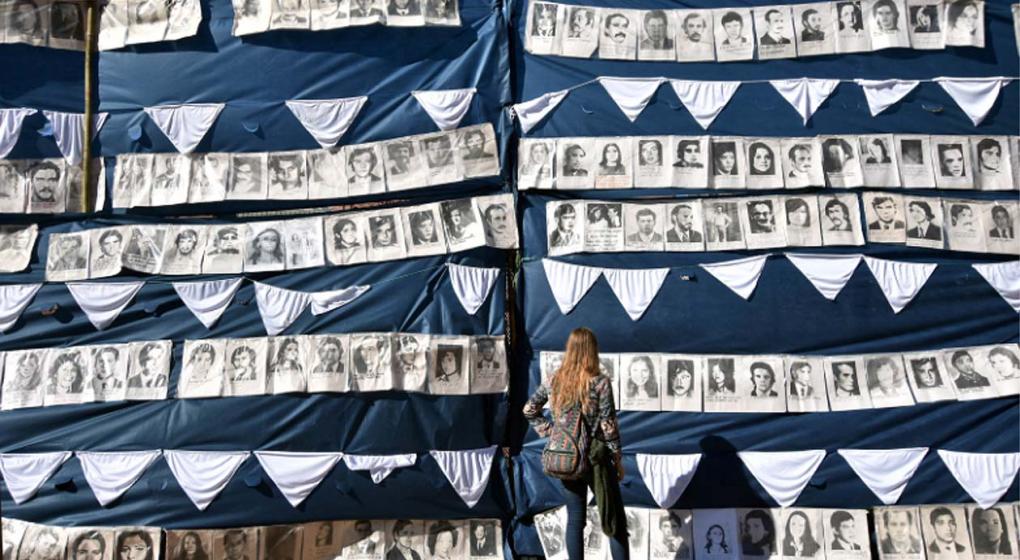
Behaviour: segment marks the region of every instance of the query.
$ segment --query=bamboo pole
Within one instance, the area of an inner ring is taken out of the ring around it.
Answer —
[[[84,120],[82,133],[83,137],[82,181],[81,212],[86,213],[90,208],[89,194],[91,189],[93,166],[91,140],[93,136],[94,121],[93,112],[93,55],[95,50],[96,34],[96,6],[97,0],[85,0],[86,20],[84,59]],[[101,179],[97,188],[101,188],[102,183]]]

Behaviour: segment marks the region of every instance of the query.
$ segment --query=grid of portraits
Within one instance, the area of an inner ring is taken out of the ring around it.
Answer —
[[[533,2],[529,6],[525,27],[525,49],[532,54],[612,60],[672,61],[681,62],[764,60],[876,51],[890,48],[943,49],[947,46],[985,47],[984,1],[976,0],[845,0],[841,1],[753,7],[729,7],[713,9],[643,10]]]
[[[85,7],[82,2],[73,0],[8,0],[0,4],[0,44],[21,44],[67,50],[84,50],[85,40]]]
[[[105,0],[101,6],[97,46],[98,50],[110,50],[130,45],[174,40],[195,36],[203,15],[200,0]]]
[[[663,136],[543,138],[520,139],[518,177],[520,189],[549,189],[566,190],[656,187],[730,189],[796,189],[810,187],[899,187],[997,191],[1017,189],[1020,182],[1020,136],[936,136],[909,134],[871,134],[785,138],[771,137]]]
[[[128,343],[17,350],[9,350],[0,355],[3,374],[0,408],[5,411],[33,407],[132,400],[160,400],[166,398],[170,372],[171,340],[152,340]]]
[[[66,163],[61,157],[29,160],[12,160],[0,159],[0,214],[51,214],[80,212],[82,207],[82,170],[80,166]],[[100,162],[99,177],[104,173]],[[103,204],[96,202],[95,207],[100,208]]]
[[[329,30],[356,26],[381,25],[396,27],[461,26],[458,0],[233,0],[234,16],[233,35],[240,36],[275,30]]]
[[[495,134],[490,123],[450,131],[416,135],[377,142],[326,149],[266,153],[146,154],[122,154],[117,157],[112,199],[114,208],[148,207],[215,202],[227,200],[323,200],[392,192],[448,184],[467,179],[499,175],[500,167]]]
[[[503,536],[501,522],[495,519],[426,520],[400,519],[387,520],[359,519],[340,521],[318,521],[301,524],[215,529],[188,529],[176,530],[142,527],[61,527],[36,524],[11,518],[3,518],[3,560],[183,560],[200,559],[225,560],[327,560],[332,558],[354,560],[383,560],[397,558],[429,560],[495,560],[503,558]]]
[[[512,194],[505,194],[443,201],[420,205],[271,221],[222,224],[157,224],[116,226],[75,232],[50,234],[45,277],[49,281],[66,281],[113,276],[125,269],[148,274],[183,275],[295,270],[326,266],[343,266],[457,252],[483,246],[508,249],[517,247],[517,231]]]
[[[433,335],[408,333],[353,333],[229,339],[187,340],[183,346],[183,361],[177,394],[179,398],[204,398],[292,393],[401,391],[426,393],[434,395],[457,395],[502,393],[507,390],[508,378],[506,348],[502,337]]]
[[[664,203],[630,203],[615,201],[581,200],[551,201],[546,205],[547,244],[549,256],[578,253],[641,252],[692,252],[770,248],[863,245],[866,233],[868,242],[994,254],[1020,254],[1020,241],[1015,234],[1020,228],[1020,205],[1017,200],[982,201],[913,196],[887,192],[867,192],[862,195],[864,207],[863,218],[859,210],[858,195],[853,193],[796,195],[769,195],[735,198],[680,199]]]
[[[600,353],[601,371],[612,379],[617,409],[637,411],[750,412],[758,413],[818,412],[897,407],[940,401],[986,399],[1020,395],[1020,346],[1013,344],[993,345],[904,353],[832,356],[776,355],[708,355],[649,353]],[[543,351],[540,355],[540,373],[542,382],[547,384],[562,363],[563,353]]]

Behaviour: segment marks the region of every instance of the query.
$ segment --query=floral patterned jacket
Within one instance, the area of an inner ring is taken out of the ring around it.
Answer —
[[[589,384],[589,402],[595,403],[588,414],[584,415],[585,423],[592,437],[604,441],[614,454],[620,454],[621,446],[618,425],[616,416],[614,396],[611,378],[601,373]],[[543,406],[549,401],[550,391],[549,387],[543,383],[530,398],[524,407],[523,412],[530,425],[541,437],[547,437],[552,429],[553,423],[544,415]]]

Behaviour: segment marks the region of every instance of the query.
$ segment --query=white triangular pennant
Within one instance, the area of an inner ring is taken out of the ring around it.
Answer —
[[[354,301],[371,289],[371,285],[360,285],[336,290],[313,292],[310,293],[311,310],[313,315],[318,316],[333,310],[338,309]]]
[[[921,263],[901,262],[875,258],[870,256],[863,256],[864,260],[884,294],[894,313],[898,313],[908,305],[925,284],[937,267],[935,263]]]
[[[733,81],[707,81],[677,80],[670,80],[671,86],[679,99],[702,128],[707,130],[710,125],[726,106],[739,87],[741,82]]]
[[[698,265],[742,298],[748,300],[754,291],[761,275],[768,255],[760,255],[727,261]]]
[[[862,258],[861,254],[808,254],[786,253],[787,258],[827,300],[833,301],[845,286],[857,268]]]
[[[633,123],[648,104],[658,88],[664,80],[663,78],[600,77],[598,77],[598,81],[629,120]]]
[[[71,456],[71,452],[67,451],[43,453],[22,453],[0,454],[0,469],[9,492],[17,505],[21,504],[33,497],[42,486]]]
[[[369,471],[373,483],[379,484],[397,468],[404,468],[412,466],[416,463],[417,455],[413,453],[409,454],[379,455],[354,455],[348,454],[343,457],[348,469],[352,471]]]
[[[192,282],[176,282],[172,284],[180,299],[207,329],[211,329],[226,310],[241,284],[243,278]]]
[[[972,78],[959,78],[939,77],[934,79],[954,100],[976,126],[980,125],[998,99],[1001,90],[1013,79],[1004,77]]]
[[[54,140],[67,162],[73,165],[80,164],[84,151],[83,144],[85,115],[81,113],[74,113],[50,111],[42,111],[51,124]],[[93,116],[93,137],[97,135],[108,117],[108,113],[99,113]]]
[[[255,281],[254,286],[258,308],[267,332],[271,336],[278,334],[291,325],[310,303],[311,297],[309,293],[279,288]]]
[[[488,297],[500,272],[500,268],[488,268],[467,266],[451,263],[447,265],[451,283],[459,301],[469,315],[474,315]]]
[[[1020,312],[1020,261],[1009,261],[1000,263],[986,264],[972,264],[973,268],[1002,296],[1004,300],[1018,312]]]
[[[426,91],[413,91],[412,95],[435,123],[439,129],[444,131],[456,129],[470,108],[474,96],[476,92],[475,88]]]
[[[37,109],[25,108],[10,108],[8,109],[0,109],[0,158],[4,158],[9,154],[16,144],[19,138],[22,128],[23,122],[26,117],[36,113]]]
[[[646,269],[607,269],[602,270],[604,275],[612,290],[632,321],[638,321],[643,315],[660,290],[669,270],[668,268]]]
[[[702,455],[696,454],[660,455],[639,453],[635,455],[639,472],[653,498],[662,509],[670,509],[681,496],[693,478]]]
[[[576,265],[549,259],[543,259],[542,262],[551,291],[561,311],[564,315],[568,314],[584,296],[602,274],[603,268]]]
[[[338,452],[330,453],[285,452],[277,451],[255,451],[254,453],[261,466],[290,504],[295,507],[302,503],[319,485],[344,455]]]
[[[171,142],[180,153],[191,153],[207,133],[225,106],[223,103],[194,103],[157,106],[144,108],[144,110]]]
[[[841,449],[837,451],[844,458],[851,468],[880,500],[887,505],[892,505],[897,502],[928,451],[928,447],[881,450],[857,449]]]
[[[106,506],[124,494],[140,479],[143,474],[163,453],[159,450],[149,451],[119,452],[75,452],[82,466],[85,478],[101,506]]]
[[[1007,491],[1020,470],[1020,453],[973,453],[949,451],[940,449],[938,454],[952,475],[981,508],[987,509],[997,503]]]
[[[73,282],[65,284],[68,290],[91,322],[98,330],[102,330],[114,322],[119,315],[123,311],[145,284],[142,280],[134,282],[115,282],[93,283]]]
[[[10,285],[0,286],[0,332],[5,332],[13,326],[41,288],[43,284],[14,284]]]
[[[286,100],[286,105],[304,127],[323,148],[330,148],[335,146],[350,127],[367,100],[367,95],[358,97],[316,100]]]
[[[438,464],[453,488],[469,508],[473,508],[479,501],[488,483],[492,465],[493,458],[498,446],[494,445],[486,448],[458,451],[445,451],[433,450],[429,452]]]
[[[516,116],[520,123],[523,132],[526,133],[538,124],[554,109],[559,105],[569,92],[569,90],[561,90],[559,91],[547,93],[537,98],[511,106],[511,112]]]
[[[788,101],[803,118],[803,124],[806,125],[809,119],[829,96],[839,83],[839,79],[798,78],[800,79],[770,80],[771,85]]]
[[[738,452],[738,455],[755,478],[780,506],[788,507],[793,505],[816,471],[827,454],[824,449],[814,450],[783,452],[754,452],[750,451]]]
[[[871,116],[876,116],[899,101],[919,85],[920,81],[916,80],[887,79],[881,80],[855,79],[855,83],[861,86],[866,97]]]
[[[246,451],[229,452],[219,451],[164,450],[164,457],[180,486],[199,510],[205,510],[226,486],[244,461],[249,457],[250,453]]]

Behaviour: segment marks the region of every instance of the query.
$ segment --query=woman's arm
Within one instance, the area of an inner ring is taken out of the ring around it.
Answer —
[[[599,396],[598,403],[598,421],[605,441],[610,450],[616,455],[620,455],[622,447],[620,440],[618,425],[616,416],[614,396],[612,386],[607,377],[603,378],[597,390]]]
[[[548,388],[543,383],[535,392],[527,402],[523,409],[523,414],[533,429],[542,437],[547,437],[551,431],[552,423],[546,417],[543,412],[543,407],[549,399]]]

